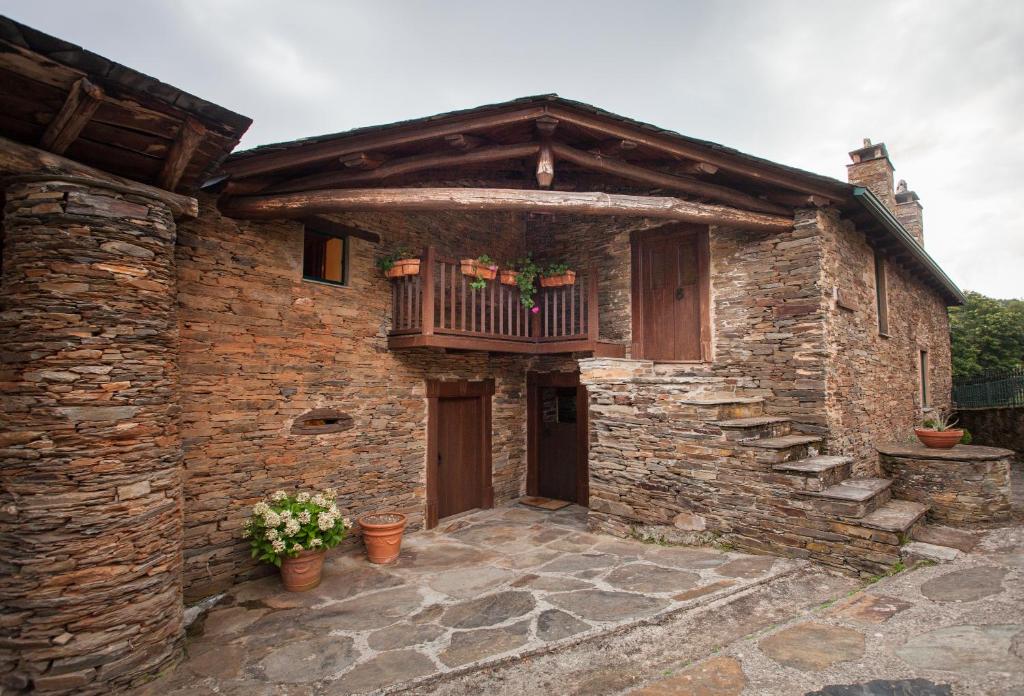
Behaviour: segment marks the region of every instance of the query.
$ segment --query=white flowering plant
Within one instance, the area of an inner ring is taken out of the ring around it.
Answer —
[[[284,557],[294,557],[307,550],[316,551],[330,549],[345,539],[351,527],[350,519],[342,517],[336,503],[334,489],[328,489],[320,493],[300,492],[292,496],[280,490],[254,506],[250,517],[244,526],[243,537],[250,539],[253,558],[280,566]]]

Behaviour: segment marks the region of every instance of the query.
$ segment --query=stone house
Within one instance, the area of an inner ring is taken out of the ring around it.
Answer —
[[[549,94],[410,121],[260,147],[230,155],[250,120],[64,42],[0,18],[0,169],[5,177],[0,332],[4,391],[0,533],[4,638],[18,655],[0,660],[5,685],[53,690],[129,684],[170,660],[182,636],[181,607],[258,573],[239,534],[249,506],[275,489],[335,487],[349,516],[386,508],[408,513],[414,528],[530,493],[586,505],[596,530],[700,541],[716,538],[742,548],[808,558],[856,572],[875,573],[896,561],[903,536],[926,508],[891,496],[875,444],[904,437],[927,410],[948,407],[951,376],[947,308],[962,294],[925,251],[920,200],[894,180],[886,145],[867,142],[850,154],[849,183],[805,172]],[[529,254],[542,265],[563,264],[577,271],[575,284],[536,290],[537,313],[525,309],[518,288],[490,280],[473,290],[459,262],[486,254],[501,265]],[[421,259],[419,274],[389,281],[375,263],[403,246]]]

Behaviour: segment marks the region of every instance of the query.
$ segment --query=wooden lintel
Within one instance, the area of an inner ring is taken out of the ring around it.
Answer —
[[[559,123],[559,120],[550,116],[543,116],[535,120],[535,125],[538,132],[544,137],[551,137],[554,133]]]
[[[554,178],[555,166],[554,156],[550,143],[546,142],[541,144],[537,159],[536,172],[536,179],[540,188],[549,188]]]
[[[351,211],[447,211],[451,210],[541,212],[603,216],[634,216],[775,232],[792,229],[793,218],[667,197],[634,196],[591,192],[569,192],[537,190],[460,188],[391,188],[387,189],[335,189],[222,199],[220,206],[224,214],[241,219],[300,219],[312,215]]]
[[[784,207],[720,185],[680,177],[652,170],[622,161],[599,156],[556,142],[551,145],[557,157],[586,168],[655,186],[683,192],[751,210],[784,215],[788,215],[789,211]]]
[[[338,159],[346,168],[361,170],[371,170],[379,167],[386,162],[388,158],[384,155],[380,153],[361,152],[344,155]]]
[[[161,187],[173,191],[177,186],[196,150],[201,143],[207,132],[206,128],[192,117],[188,117],[182,123],[177,137],[171,147],[165,160],[158,180]]]
[[[271,193],[301,191],[327,187],[375,183],[388,178],[420,171],[454,166],[478,164],[533,156],[540,150],[540,144],[533,142],[520,144],[484,147],[458,153],[428,154],[393,160],[375,169],[363,172],[333,171],[297,178],[266,189]]]
[[[86,77],[82,77],[73,84],[61,108],[47,127],[40,140],[40,148],[59,154],[63,154],[85,127],[105,98],[104,91],[98,86],[89,81]]]
[[[451,146],[456,149],[465,151],[477,148],[486,142],[482,137],[461,133],[445,136],[444,140]]]
[[[327,232],[341,236],[346,236],[361,239],[376,244],[380,242],[380,238],[379,234],[366,230],[334,221],[321,216],[310,216],[299,220],[305,225],[321,231]]]

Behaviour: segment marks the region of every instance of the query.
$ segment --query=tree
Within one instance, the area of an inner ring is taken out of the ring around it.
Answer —
[[[1024,300],[999,300],[968,290],[964,305],[949,309],[951,334],[953,373],[955,378],[961,379],[975,376],[988,371],[1001,371],[1024,366]]]

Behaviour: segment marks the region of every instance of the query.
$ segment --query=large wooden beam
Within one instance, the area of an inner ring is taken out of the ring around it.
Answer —
[[[676,190],[752,210],[788,216],[789,211],[784,207],[726,187],[658,172],[619,160],[607,158],[580,150],[560,143],[551,143],[556,156],[560,159],[572,162],[582,167],[663,188]]]
[[[63,154],[88,123],[104,99],[105,95],[102,89],[83,76],[73,84],[61,108],[47,127],[40,140],[40,148],[59,154]]]
[[[165,203],[176,218],[187,217],[196,217],[198,213],[198,203],[194,198],[173,193],[160,188],[144,184],[108,173],[52,153],[0,137],[0,173],[7,175],[28,175],[41,177],[50,176],[58,180],[64,177],[90,179],[107,184],[116,189],[156,199]]]
[[[529,142],[521,144],[483,147],[452,154],[448,153],[421,155],[395,160],[368,171],[353,172],[349,171],[334,171],[301,177],[267,189],[267,193],[290,192],[317,189],[335,186],[346,186],[375,183],[393,177],[436,168],[479,164],[533,156],[540,151],[540,143]]]
[[[172,192],[177,186],[196,150],[206,135],[207,129],[195,119],[188,117],[182,123],[178,134],[167,155],[158,179],[160,186]]]
[[[273,195],[228,198],[219,204],[225,215],[243,219],[300,219],[311,215],[351,211],[513,211],[605,216],[636,216],[768,231],[784,231],[794,226],[791,218],[666,197],[631,196],[590,192],[570,192],[505,189],[447,188],[394,188],[390,189],[335,189]]]

